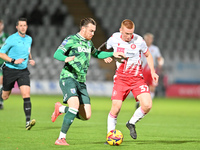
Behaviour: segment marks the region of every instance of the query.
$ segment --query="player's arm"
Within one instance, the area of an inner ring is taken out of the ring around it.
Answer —
[[[54,53],[54,58],[60,61],[64,61],[66,63],[70,61],[74,60],[75,56],[68,57],[66,56],[64,51],[60,49],[56,49],[58,50]]]
[[[66,63],[70,61],[74,60],[75,56],[71,56],[69,57],[64,54],[69,50],[69,49],[72,45],[73,43],[73,39],[72,39],[69,37],[65,39],[64,40],[60,46],[58,48],[54,54],[54,58],[60,61],[64,61]]]
[[[31,52],[29,55],[29,62],[33,67],[35,64],[35,62],[32,57]]]
[[[147,62],[151,71],[151,74],[153,79],[157,84],[159,76],[155,73],[154,65],[153,58],[149,50],[148,49],[146,53],[143,54],[146,56]]]
[[[16,60],[14,58],[10,58],[6,53],[11,47],[12,45],[8,43],[10,43],[12,42],[8,42],[8,41],[7,39],[5,43],[0,50],[0,58],[1,58],[7,62],[9,62],[13,64],[20,64],[25,60],[21,58]]]
[[[98,50],[94,48],[92,51],[92,56],[93,56],[99,59],[104,59],[108,57],[113,57],[114,56],[116,58],[125,58],[125,57],[124,53],[120,52],[112,52],[98,51]]]
[[[158,57],[157,60],[158,64],[158,68],[161,69],[164,64],[164,58],[162,57]]]
[[[108,42],[104,42],[98,49],[99,51],[108,51],[107,47],[106,49],[105,47],[103,50],[101,49],[106,46],[106,43]],[[108,57],[104,59],[104,62],[107,63],[111,63],[113,59],[110,57]],[[111,49],[109,49],[109,50],[110,50]],[[113,50],[112,49],[112,51],[113,51]]]

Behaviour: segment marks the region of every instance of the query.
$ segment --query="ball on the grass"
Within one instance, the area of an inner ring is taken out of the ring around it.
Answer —
[[[107,135],[106,139],[108,144],[112,146],[116,145],[120,145],[123,141],[123,135],[121,131],[114,129],[116,130],[111,130]]]

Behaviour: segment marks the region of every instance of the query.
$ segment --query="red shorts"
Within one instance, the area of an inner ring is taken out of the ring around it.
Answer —
[[[137,96],[141,94],[142,93],[150,93],[147,85],[142,77],[122,77],[116,76],[114,79],[114,84],[112,94],[111,100],[120,100],[124,101],[131,91],[136,100],[137,102]]]
[[[148,86],[157,86],[158,84],[159,83],[155,83],[153,80],[152,76],[151,75],[151,71],[148,66],[145,66],[143,69],[143,73],[144,79]]]

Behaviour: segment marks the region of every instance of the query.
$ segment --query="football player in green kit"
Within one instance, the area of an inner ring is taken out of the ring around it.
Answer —
[[[4,24],[3,20],[0,19],[0,50],[1,48],[5,42],[6,39],[8,38],[9,34],[4,32]],[[2,67],[5,61],[4,60],[0,58],[0,89],[1,87],[3,82],[3,78]],[[0,109],[3,109],[3,101],[0,101]]]
[[[63,93],[63,103],[68,104],[68,107],[65,106],[58,102],[55,105],[55,109],[53,113],[51,119],[53,123],[59,115],[66,112],[63,122],[59,137],[54,144],[59,145],[70,145],[66,141],[66,134],[75,117],[82,120],[86,120],[90,119],[91,115],[91,109],[90,100],[89,96],[87,92],[85,81],[91,55],[97,58],[102,59],[113,56],[117,58],[125,58],[124,54],[120,52],[110,52],[98,51],[94,46],[91,40],[94,35],[96,28],[96,22],[91,18],[86,18],[81,20],[80,25],[80,32],[74,35],[68,36],[62,43],[58,48],[54,55],[54,58],[60,61],[64,61],[65,63],[60,75],[60,82],[59,80],[60,87]]]

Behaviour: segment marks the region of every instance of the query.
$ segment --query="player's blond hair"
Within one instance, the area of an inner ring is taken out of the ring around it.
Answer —
[[[121,24],[121,28],[124,27],[129,28],[127,29],[131,29],[135,28],[135,24],[133,23],[134,22],[128,19],[124,19],[126,20],[123,20]]]
[[[146,37],[150,37],[154,38],[154,35],[151,33],[145,33],[143,37],[144,37],[145,40]]]

